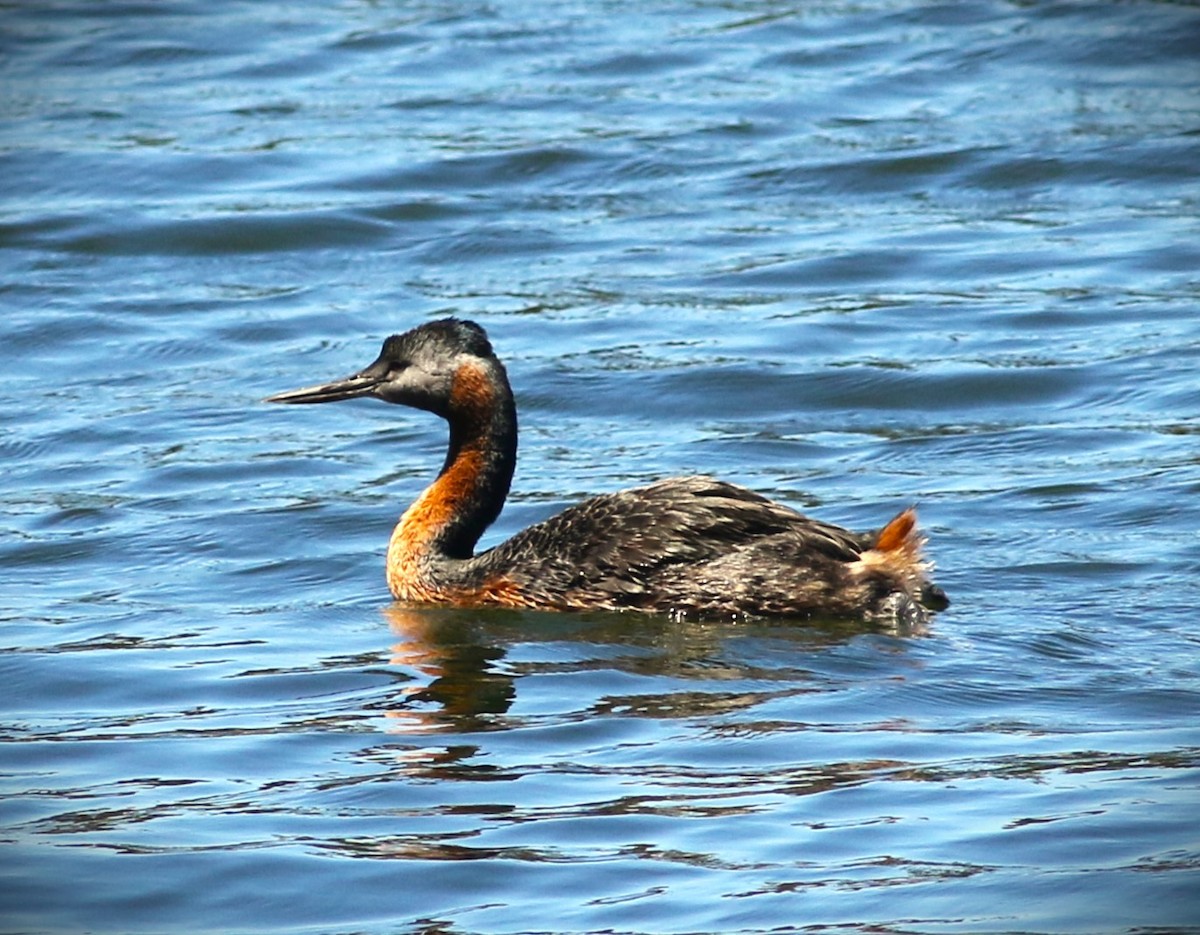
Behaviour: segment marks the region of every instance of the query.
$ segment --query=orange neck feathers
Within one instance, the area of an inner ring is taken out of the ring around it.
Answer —
[[[460,365],[454,374],[447,417],[450,425],[450,443],[446,460],[437,478],[401,516],[392,534],[387,555],[387,577],[390,590],[400,600],[432,600],[436,591],[436,566],[439,561],[469,559],[480,536],[499,513],[507,494],[515,465],[516,447],[515,411],[504,373],[472,361]]]

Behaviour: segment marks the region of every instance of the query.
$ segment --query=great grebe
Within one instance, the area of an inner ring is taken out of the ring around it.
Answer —
[[[433,412],[449,423],[449,450],[438,477],[403,514],[391,535],[386,562],[386,580],[395,599],[406,602],[560,610],[635,610],[701,618],[784,617],[831,617],[915,623],[949,603],[942,590],[929,581],[914,509],[903,510],[877,533],[858,534],[808,517],[742,487],[703,476],[677,477],[588,499],[478,555],[473,550],[482,533],[498,517],[508,493],[516,462],[517,417],[508,377],[483,328],[472,322],[448,317],[385,339],[380,356],[364,370],[344,379],[270,396],[266,401],[291,404],[321,403],[368,396]]]

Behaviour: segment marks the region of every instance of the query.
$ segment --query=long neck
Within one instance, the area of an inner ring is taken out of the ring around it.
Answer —
[[[473,418],[452,419],[446,460],[436,480],[422,495],[418,502],[440,503],[445,519],[431,543],[449,558],[469,558],[482,534],[499,516],[510,488],[516,462],[517,444],[516,414],[510,393],[486,420],[478,421]]]
[[[453,379],[451,396],[446,415],[451,431],[446,459],[438,477],[403,515],[392,536],[388,558],[389,582],[397,593],[396,578],[410,576],[429,559],[469,559],[480,536],[499,515],[508,492],[515,467],[517,444],[517,427],[514,401],[503,368],[496,362],[471,362],[460,366]]]

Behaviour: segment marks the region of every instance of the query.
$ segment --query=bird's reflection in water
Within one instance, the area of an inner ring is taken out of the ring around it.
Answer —
[[[391,663],[407,673],[410,681],[389,698],[386,714],[400,730],[466,733],[505,729],[520,677],[550,671],[616,670],[641,677],[669,677],[662,692],[594,698],[590,707],[593,715],[619,710],[632,715],[682,717],[725,707],[740,708],[776,694],[812,690],[821,679],[810,670],[815,654],[873,631],[906,638],[923,634],[845,622],[778,624],[683,621],[648,616],[615,614],[581,615],[408,606],[398,603],[383,610],[397,641],[392,648]],[[506,660],[510,646],[559,644],[540,664],[526,652],[518,664]],[[771,690],[738,691],[734,685],[744,681],[779,686]],[[692,690],[679,690],[680,678],[697,683]],[[576,644],[579,652],[561,650],[562,644]]]
[[[500,664],[505,654],[504,643],[488,640],[478,630],[488,615],[438,608],[414,608],[395,603],[383,611],[398,640],[392,647],[391,664],[420,673],[418,683],[404,688],[399,703],[387,711],[387,716],[403,721],[408,729],[469,731],[495,728],[488,717],[507,713],[515,696],[515,677],[504,672]]]

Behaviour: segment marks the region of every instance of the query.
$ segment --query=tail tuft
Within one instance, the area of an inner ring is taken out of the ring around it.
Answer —
[[[915,535],[917,517],[915,509],[910,507],[899,514],[883,527],[877,535],[872,549],[881,552],[890,553],[902,550],[910,551],[915,553],[919,548],[920,544]]]
[[[950,604],[943,590],[928,579],[932,565],[923,558],[922,550],[925,540],[918,530],[916,511],[910,507],[900,513],[885,525],[875,537],[872,545],[860,555],[857,572],[863,579],[873,581],[880,595],[875,617],[903,622],[924,619],[926,610],[940,610]]]

